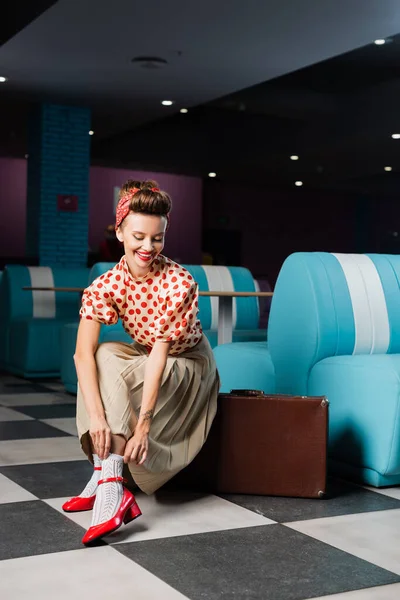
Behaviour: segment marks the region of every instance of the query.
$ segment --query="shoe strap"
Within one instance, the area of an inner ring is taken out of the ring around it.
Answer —
[[[94,471],[101,471],[102,469],[101,465],[100,467],[94,467]]]
[[[108,478],[102,479],[98,481],[98,485],[105,483],[112,482],[117,482],[126,483],[127,481],[125,478],[121,477],[112,477]]]

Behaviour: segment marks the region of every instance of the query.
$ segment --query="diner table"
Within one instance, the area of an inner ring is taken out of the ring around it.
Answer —
[[[234,298],[254,297],[260,298],[273,296],[273,292],[219,291],[199,291],[199,296],[218,298],[218,345],[224,344],[232,342],[233,330],[233,302]],[[33,287],[25,286],[21,289],[28,291],[45,292],[60,292],[77,293],[82,294],[85,288],[77,287]]]

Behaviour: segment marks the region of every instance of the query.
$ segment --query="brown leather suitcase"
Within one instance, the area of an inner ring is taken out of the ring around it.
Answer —
[[[196,482],[197,487],[218,493],[232,493],[311,498],[323,498],[326,492],[327,447],[328,437],[328,400],[324,397],[312,397],[264,394],[254,390],[232,390],[231,394],[220,394],[218,411],[208,439],[202,450],[186,471],[186,481]]]

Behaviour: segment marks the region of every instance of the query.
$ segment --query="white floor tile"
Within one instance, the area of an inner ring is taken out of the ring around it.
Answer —
[[[382,586],[361,590],[338,594],[315,598],[312,600],[398,600],[400,597],[400,583],[392,584],[393,585]]]
[[[15,502],[19,502],[33,500],[37,500],[37,497],[32,494],[8,478],[2,474],[0,474],[0,504]]]
[[[366,489],[372,491],[376,493],[400,500],[400,486],[393,487],[387,488],[378,488],[367,486],[363,486],[365,490]]]
[[[286,525],[291,528],[370,562],[376,565],[400,575],[400,509],[357,514],[290,523]]]
[[[5,600],[25,600],[29,598],[40,598],[40,600],[70,600],[85,597],[101,600],[111,600],[117,598],[140,600],[185,600],[185,597],[158,578],[112,548],[108,547],[99,547],[72,551],[7,560],[0,562],[0,585],[1,597]]]
[[[34,420],[29,416],[16,411],[10,408],[2,406],[0,406],[0,422],[13,421]]]
[[[77,432],[76,419],[72,417],[73,418],[58,418],[42,419],[41,421],[53,427],[58,429],[71,435],[78,436]]]
[[[60,404],[76,404],[76,400],[75,397],[53,393],[30,393],[25,394],[21,393],[22,394],[5,394],[0,396],[0,404],[11,408],[21,406],[43,405]]]
[[[272,524],[273,521],[218,497],[211,495],[204,496],[196,494],[165,494],[148,496],[144,494],[137,494],[137,500],[143,515],[127,526],[123,526],[120,530],[111,535],[106,539],[110,543],[132,542],[191,534]],[[66,516],[86,529],[90,526],[91,518],[91,512],[71,513]],[[64,514],[61,507],[67,498],[45,500],[51,506]]]
[[[0,466],[54,462],[61,462],[75,460],[87,460],[81,449],[78,440],[73,437],[58,437],[54,438],[44,438],[21,440],[0,441]]]

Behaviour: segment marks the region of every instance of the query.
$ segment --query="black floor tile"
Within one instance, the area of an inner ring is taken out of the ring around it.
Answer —
[[[0,521],[1,525],[0,546],[0,560],[79,549],[83,547],[81,541],[85,530],[72,521],[44,503],[40,500],[34,501],[0,504]],[[23,567],[20,575],[23,577]]]
[[[365,561],[280,525],[271,525],[249,528],[114,545],[114,548],[169,584],[192,600],[203,600],[238,599],[299,600],[398,582],[400,577]]]
[[[0,399],[1,401],[1,395],[28,394],[31,393],[42,393],[44,394],[53,393],[55,392],[41,385],[37,384],[32,384],[30,381],[25,383],[12,383],[8,384],[0,383]]]
[[[69,434],[39,421],[32,420],[30,421],[12,421],[0,422],[0,441],[23,439],[59,437],[69,437]]]
[[[343,515],[394,509],[400,509],[400,500],[381,495],[343,481],[331,481],[328,487],[329,495],[324,499],[303,499],[245,495],[220,495],[225,499],[280,523],[329,517]]]
[[[78,495],[83,489],[89,480],[93,472],[93,468],[89,461],[69,461],[65,462],[46,463],[0,467],[0,473],[4,475],[39,498],[43,499],[73,496]]]
[[[75,418],[76,414],[76,405],[71,403],[67,404],[38,405],[18,406],[13,409],[36,419],[65,418]]]

